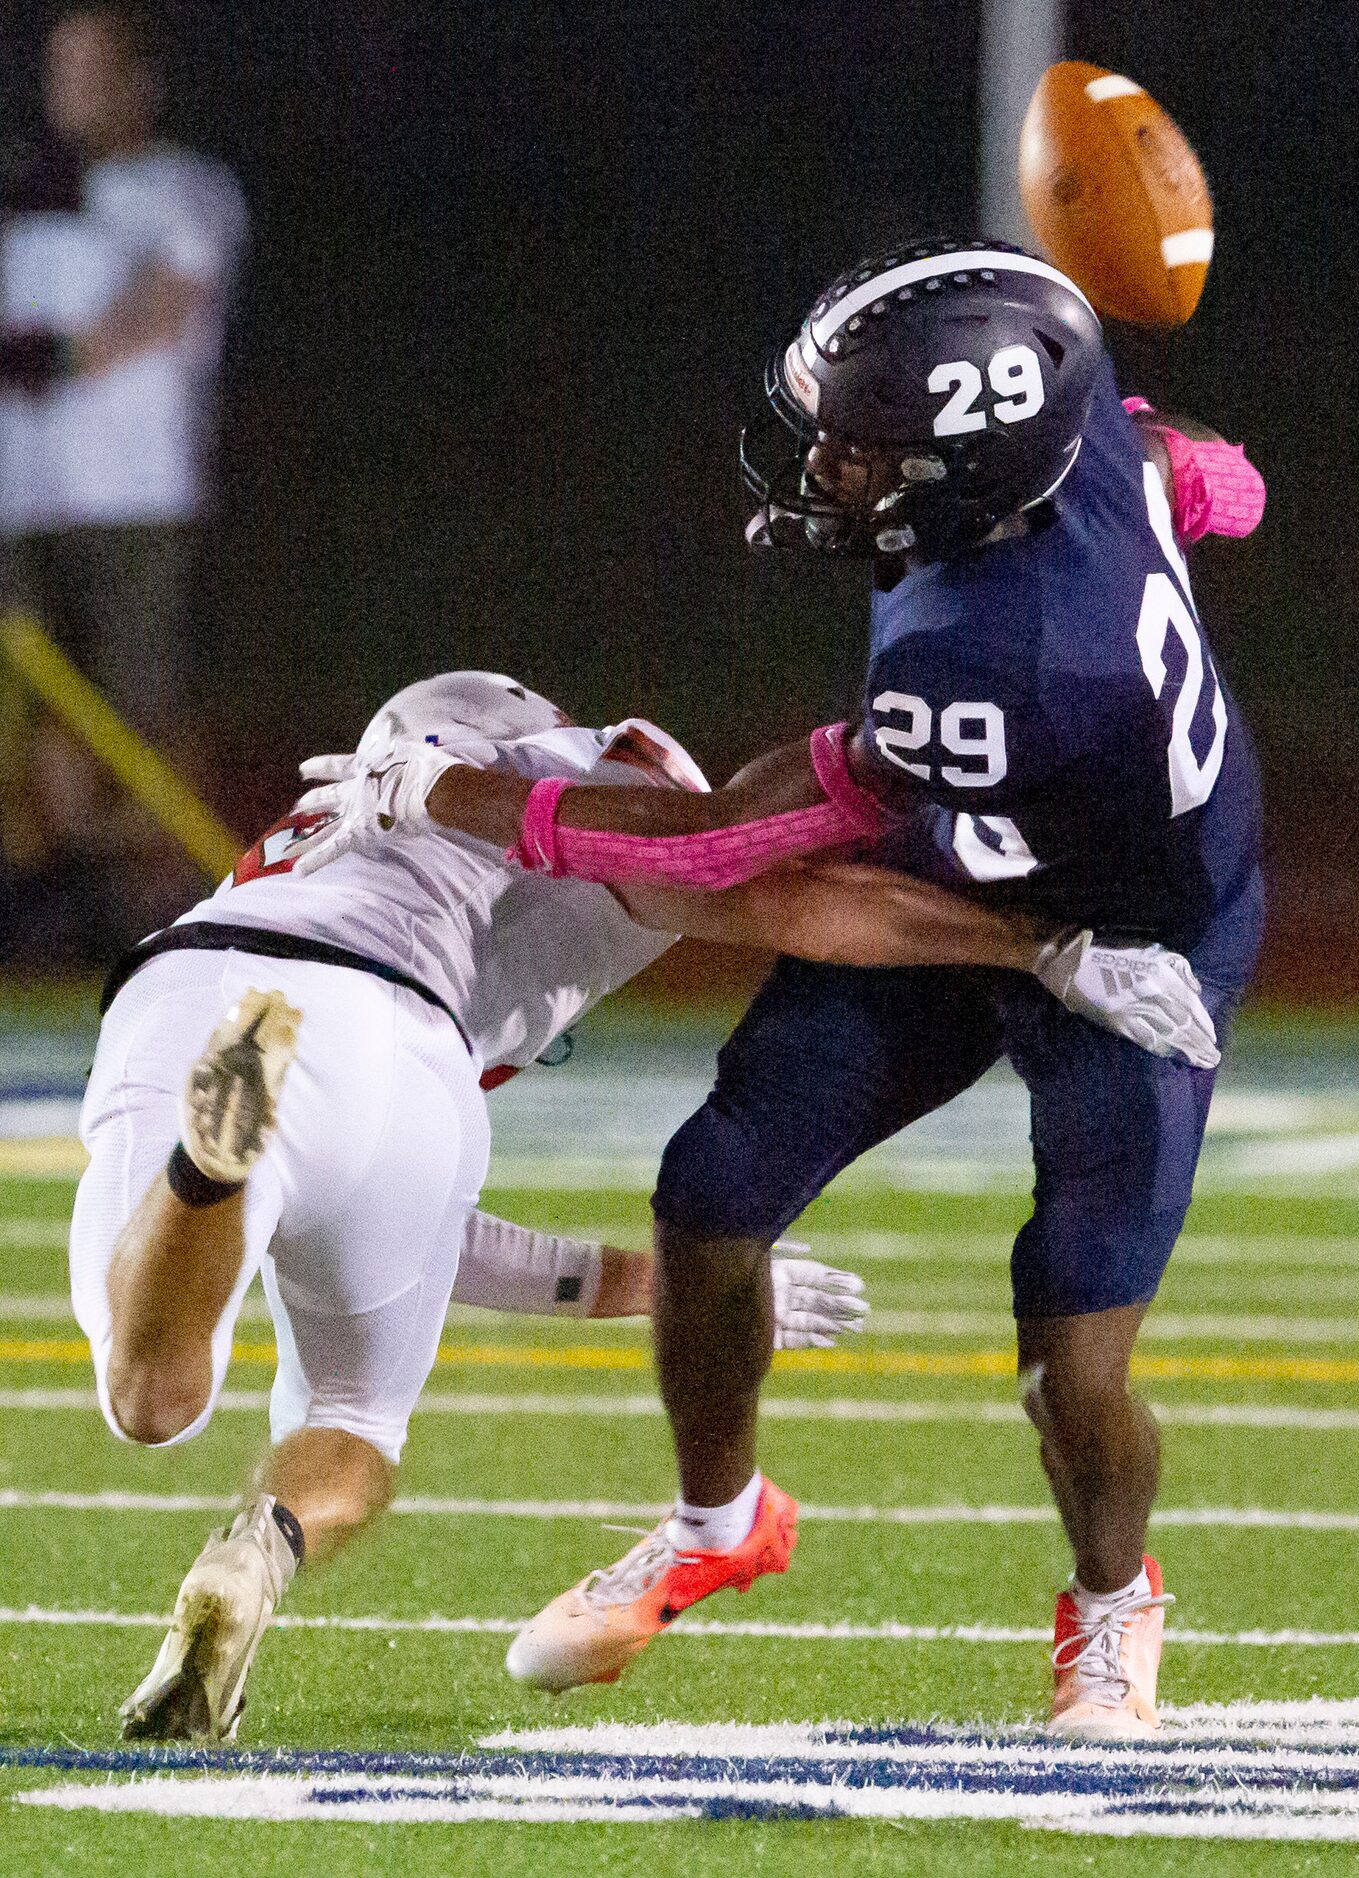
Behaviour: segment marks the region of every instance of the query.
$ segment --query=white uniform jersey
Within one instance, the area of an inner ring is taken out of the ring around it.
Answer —
[[[348,853],[310,877],[295,878],[288,851],[311,818],[292,817],[269,832],[211,898],[197,904],[179,922],[210,921],[264,928],[328,942],[405,972],[456,1011],[482,1067],[525,1066],[580,1015],[663,953],[675,937],[638,926],[603,886],[527,873],[490,843],[435,830],[396,835],[380,855]],[[525,777],[588,776],[592,783],[636,784],[645,772],[603,756],[609,732],[575,727],[551,730],[501,746],[501,766]]]

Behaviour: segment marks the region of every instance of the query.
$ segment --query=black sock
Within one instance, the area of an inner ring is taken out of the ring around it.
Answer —
[[[177,1142],[167,1163],[166,1178],[171,1191],[183,1203],[192,1208],[199,1208],[214,1204],[242,1190],[244,1182],[223,1182],[215,1180],[202,1172],[188,1155],[182,1144]]]
[[[272,1518],[285,1539],[296,1560],[299,1567],[303,1564],[305,1552],[305,1539],[300,1523],[290,1509],[275,1499],[272,1509]]]

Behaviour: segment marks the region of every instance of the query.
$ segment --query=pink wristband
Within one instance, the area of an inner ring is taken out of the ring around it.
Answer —
[[[816,776],[828,800],[865,835],[874,834],[881,828],[886,812],[879,799],[853,777],[848,764],[848,724],[841,722],[814,730],[810,740],[810,756]]]
[[[1246,458],[1244,448],[1223,442],[1191,440],[1173,427],[1157,427],[1170,459],[1175,497],[1173,520],[1178,535],[1192,544],[1210,533],[1233,538],[1246,537],[1258,526],[1266,505],[1266,485],[1258,470]]]
[[[556,820],[562,794],[570,785],[569,778],[547,778],[534,783],[525,804],[518,841],[505,858],[516,860],[528,871],[542,871],[556,876],[562,872],[558,847],[559,831]]]
[[[1254,531],[1263,516],[1267,494],[1263,476],[1245,456],[1244,447],[1216,441],[1194,441],[1169,425],[1158,424],[1152,427],[1164,442],[1171,469],[1174,496],[1172,519],[1177,535],[1194,544],[1210,533],[1241,539]],[[1152,405],[1140,396],[1122,400],[1130,416],[1153,411]]]

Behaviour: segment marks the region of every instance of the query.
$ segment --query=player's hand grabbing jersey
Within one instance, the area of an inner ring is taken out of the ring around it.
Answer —
[[[926,840],[900,857],[954,884],[968,883],[1063,921],[1152,936],[1187,952],[1249,884],[1256,866],[1259,810],[1254,752],[1203,633],[1160,480],[1122,406],[1107,359],[1099,378],[1076,465],[1030,531],[913,572],[874,598],[864,737],[880,788],[890,801],[923,800]]]

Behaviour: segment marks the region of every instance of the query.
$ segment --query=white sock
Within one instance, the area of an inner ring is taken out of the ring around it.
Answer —
[[[1079,1615],[1085,1621],[1097,1619],[1105,1614],[1109,1608],[1133,1597],[1151,1597],[1151,1589],[1145,1565],[1131,1583],[1120,1590],[1104,1594],[1090,1592],[1077,1581],[1073,1581],[1072,1591]]]
[[[763,1482],[760,1474],[756,1473],[738,1496],[726,1505],[715,1507],[696,1506],[679,1498],[667,1526],[667,1534],[675,1548],[708,1551],[730,1551],[742,1543],[753,1527]]]

